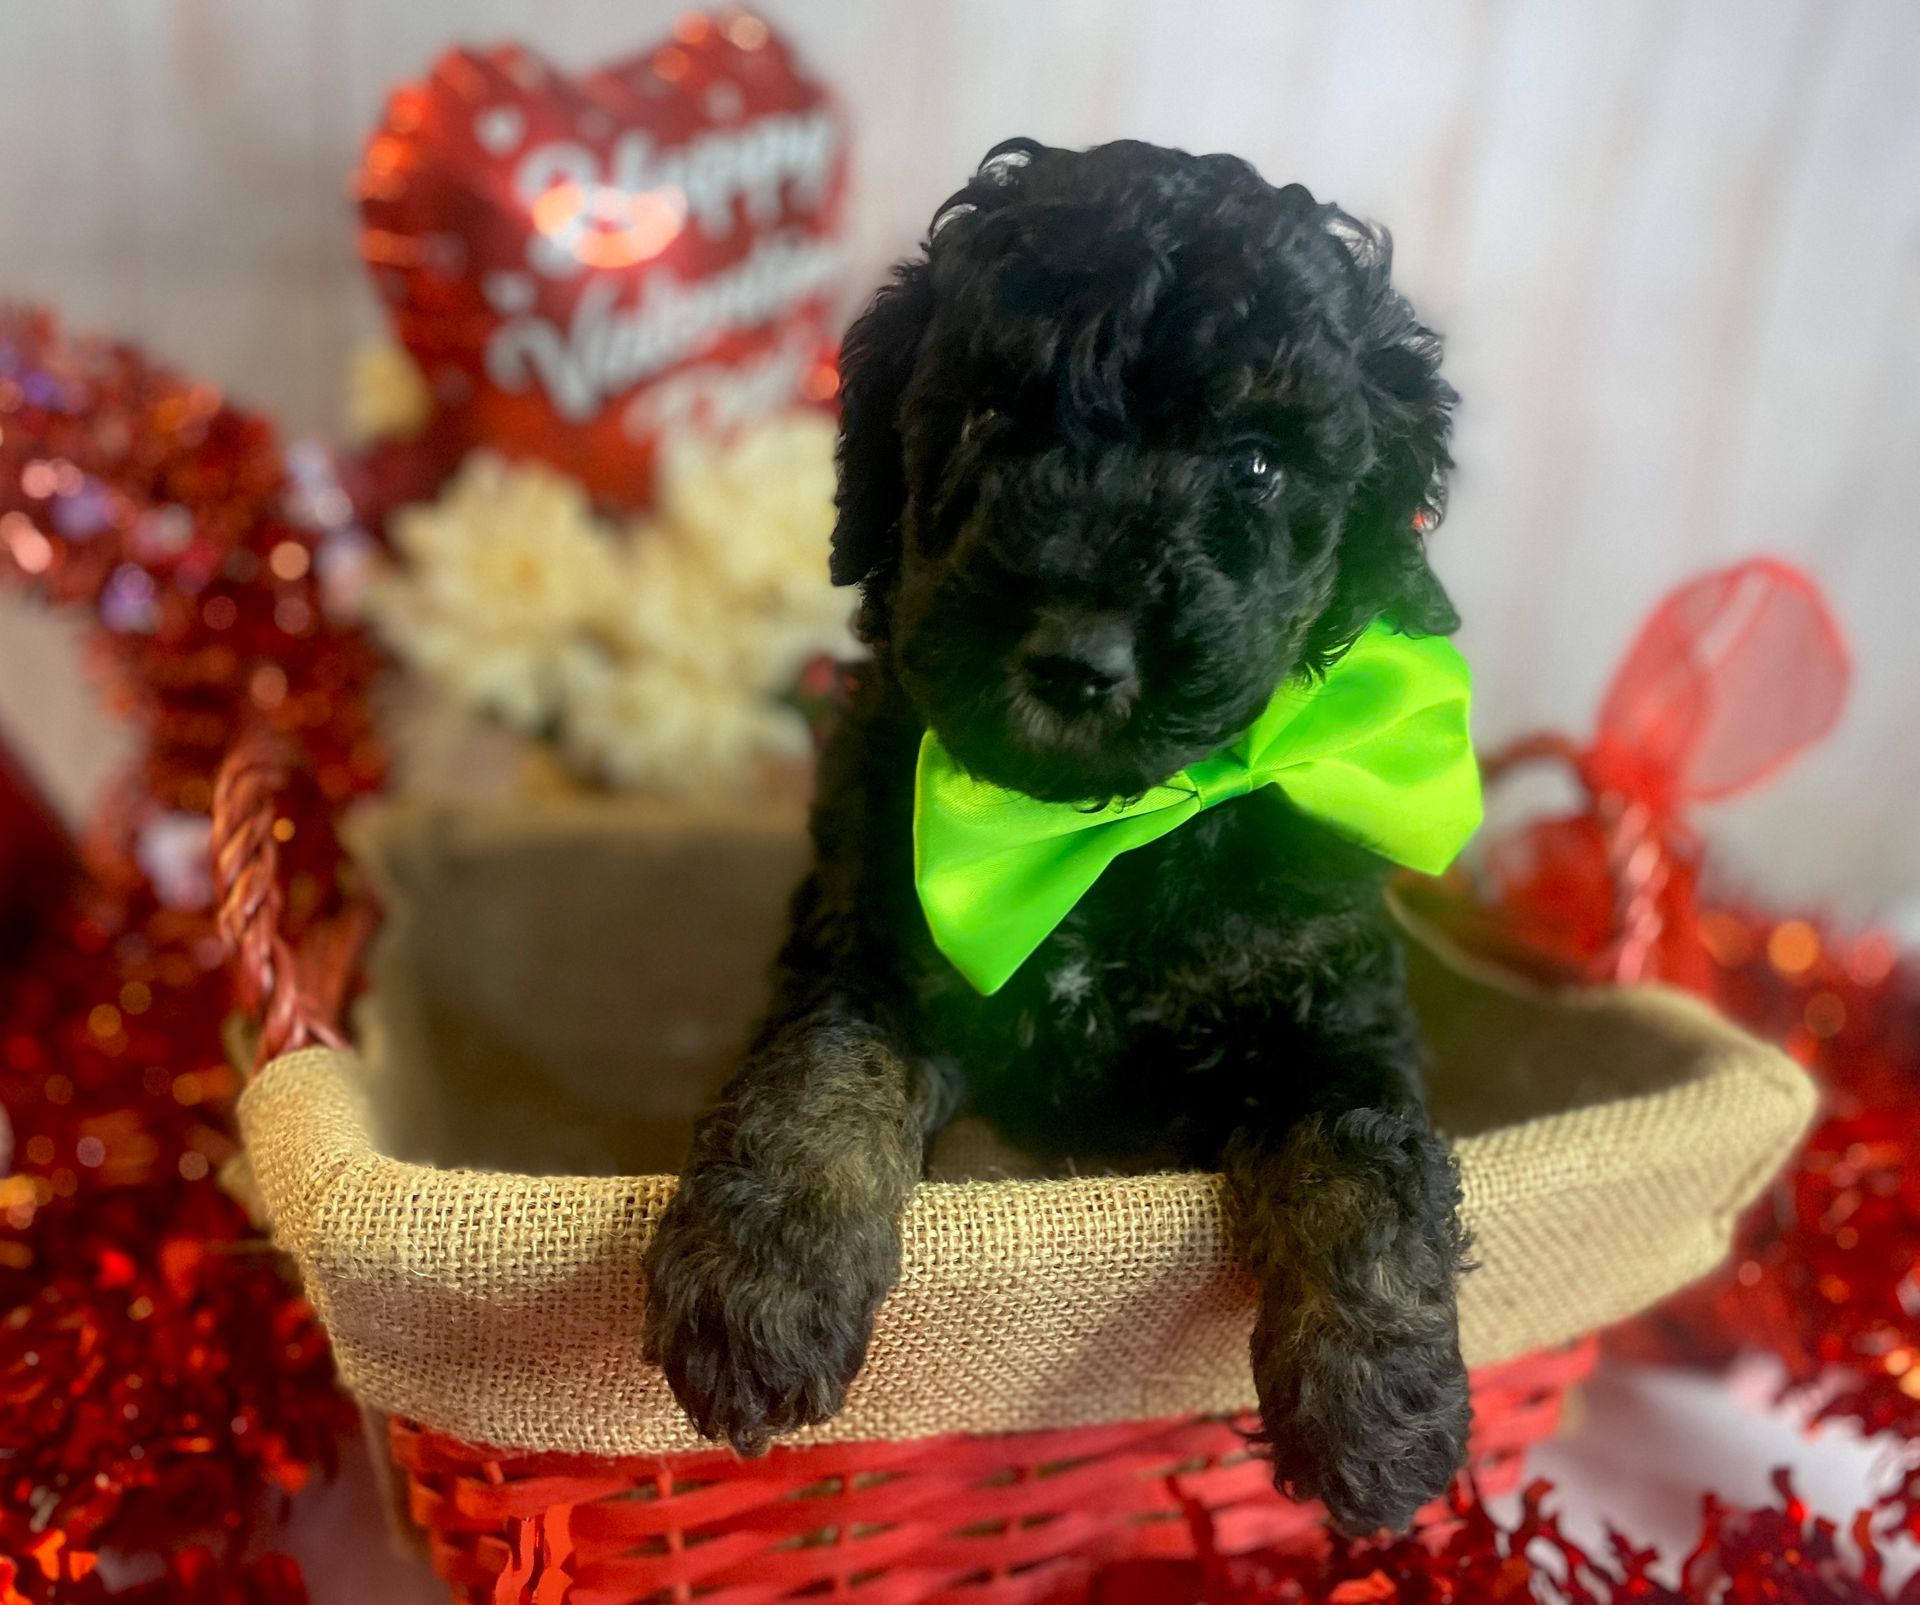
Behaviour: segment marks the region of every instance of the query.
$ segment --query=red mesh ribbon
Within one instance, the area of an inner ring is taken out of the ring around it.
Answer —
[[[1556,758],[1570,765],[1588,797],[1581,812],[1540,821],[1495,842],[1488,852],[1489,891],[1514,936],[1593,979],[1657,979],[1710,990],[1709,961],[1697,931],[1698,844],[1687,817],[1693,804],[1734,796],[1773,775],[1832,728],[1843,706],[1851,671],[1845,640],[1812,579],[1788,564],[1760,558],[1702,576],[1673,591],[1648,618],[1608,688],[1593,741],[1583,747],[1553,736],[1531,737],[1488,759],[1489,779],[1531,759]]]
[[[1718,800],[1761,783],[1832,729],[1843,706],[1850,676],[1850,660],[1840,629],[1808,575],[1779,561],[1760,559],[1700,577],[1672,592],[1650,616],[1617,672],[1602,705],[1596,737],[1585,758],[1586,775],[1595,787],[1676,813],[1692,802]]]

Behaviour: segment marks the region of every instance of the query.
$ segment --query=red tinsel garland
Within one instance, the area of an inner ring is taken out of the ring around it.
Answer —
[[[1808,1512],[1784,1472],[1775,1475],[1779,1504],[1758,1511],[1734,1511],[1709,1496],[1704,1502],[1701,1537],[1690,1554],[1674,1565],[1614,1534],[1607,1558],[1593,1557],[1567,1538],[1547,1506],[1547,1484],[1529,1486],[1513,1526],[1502,1525],[1467,1491],[1455,1496],[1455,1521],[1436,1538],[1360,1541],[1333,1538],[1325,1555],[1223,1556],[1213,1549],[1204,1512],[1191,1515],[1201,1558],[1193,1562],[1137,1561],[1108,1568],[1096,1582],[1090,1605],[1521,1605],[1763,1605],[1917,1605],[1920,1579],[1912,1579],[1896,1593],[1886,1591],[1882,1564],[1864,1512],[1851,1523],[1852,1557],[1844,1552],[1837,1526]]]
[[[0,1103],[13,1129],[12,1171],[0,1184],[0,1602],[78,1600],[105,1591],[101,1549],[159,1554],[165,1571],[131,1595],[144,1601],[296,1600],[305,1592],[289,1562],[239,1563],[244,1524],[264,1494],[293,1492],[328,1461],[353,1412],[335,1389],[321,1329],[217,1174],[235,1150],[227,1113],[237,1084],[221,1043],[230,994],[203,861],[214,766],[243,724],[265,722],[301,744],[316,784],[336,804],[378,782],[384,765],[363,705],[373,650],[326,618],[317,532],[289,517],[284,456],[270,426],[117,345],[67,339],[44,314],[0,315],[0,579],[93,614],[92,653],[110,702],[139,733],[140,755],[89,834],[86,875],[0,975]],[[294,843],[296,918],[320,918],[340,899],[330,845]]]
[[[1920,1539],[1920,1236],[1920,971],[1879,931],[1849,937],[1817,922],[1727,905],[1700,917],[1699,938],[1712,963],[1717,1001],[1759,1034],[1784,1043],[1821,1083],[1823,1116],[1801,1153],[1743,1225],[1735,1255],[1717,1276],[1614,1336],[1616,1350],[1643,1360],[1719,1365],[1743,1349],[1764,1349],[1782,1361],[1789,1391],[1805,1391],[1815,1421],[1845,1421],[1896,1446],[1894,1482],[1881,1501],[1890,1528]]]

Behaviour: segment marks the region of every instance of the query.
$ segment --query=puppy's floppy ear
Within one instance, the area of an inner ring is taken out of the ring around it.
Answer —
[[[947,227],[967,215],[994,207],[1014,191],[1020,171],[1047,149],[1034,141],[1017,137],[989,149],[969,183],[942,204],[932,220],[923,257],[898,263],[891,279],[849,329],[841,351],[841,431],[838,452],[837,521],[832,543],[830,575],[836,585],[865,584],[870,599],[881,591],[899,556],[899,522],[908,498],[900,410],[932,312],[931,260]]]
[[[1441,338],[1418,321],[1408,303],[1390,284],[1391,242],[1387,235],[1327,206],[1324,225],[1346,249],[1361,289],[1358,361],[1361,389],[1374,444],[1375,462],[1356,490],[1346,518],[1335,597],[1322,621],[1321,644],[1337,651],[1378,617],[1385,616],[1410,635],[1446,635],[1459,628],[1459,615],[1427,562],[1426,541],[1444,517],[1452,411],[1459,397],[1440,374]]]
[[[848,331],[841,352],[841,424],[838,451],[837,521],[832,540],[830,574],[835,585],[862,583],[898,564],[899,526],[907,491],[900,414],[902,395],[911,376],[933,307],[929,268],[924,260],[903,262]]]

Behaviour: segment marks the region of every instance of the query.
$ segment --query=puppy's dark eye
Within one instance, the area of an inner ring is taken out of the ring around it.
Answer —
[[[1272,450],[1261,442],[1244,442],[1234,448],[1229,459],[1229,471],[1236,486],[1244,493],[1258,500],[1265,500],[1277,491],[1283,479],[1283,473]]]

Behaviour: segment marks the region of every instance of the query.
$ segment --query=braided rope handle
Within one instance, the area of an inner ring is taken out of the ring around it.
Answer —
[[[1598,784],[1584,751],[1570,739],[1551,733],[1524,737],[1487,755],[1482,762],[1483,779],[1492,785],[1523,766],[1552,761],[1567,767],[1589,798],[1602,829],[1614,895],[1614,938],[1594,966],[1599,977],[1626,984],[1645,979],[1666,925],[1666,912],[1662,898],[1671,874],[1671,845],[1660,821],[1646,805]]]
[[[256,729],[245,733],[224,758],[215,783],[212,811],[212,864],[218,898],[217,923],[235,973],[236,1002],[243,1015],[259,1027],[255,1069],[283,1054],[311,1045],[346,1046],[338,1024],[357,958],[371,924],[371,910],[359,905],[342,918],[317,925],[300,954],[296,954],[283,929],[285,900],[280,881],[278,836],[281,798],[293,769],[288,744],[268,731]]]

